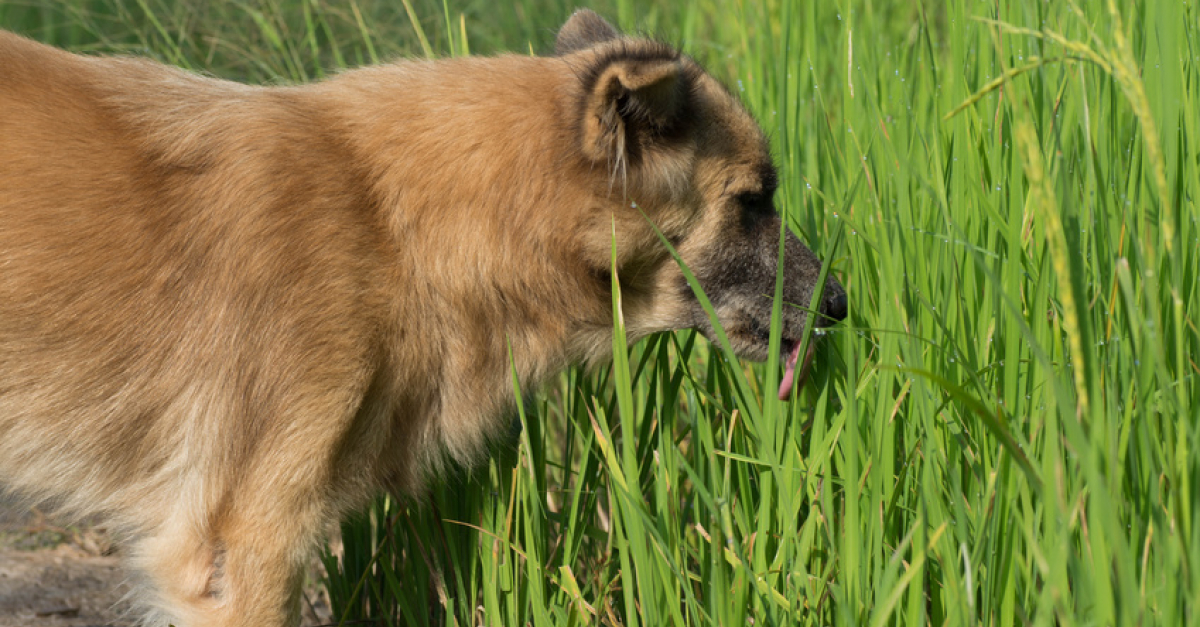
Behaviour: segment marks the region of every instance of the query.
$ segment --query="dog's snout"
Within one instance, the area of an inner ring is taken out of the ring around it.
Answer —
[[[837,289],[835,293],[828,295],[824,300],[824,305],[821,311],[825,324],[833,324],[846,318],[847,314],[847,296],[843,289]]]

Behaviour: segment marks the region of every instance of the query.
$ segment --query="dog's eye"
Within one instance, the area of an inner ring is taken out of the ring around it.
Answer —
[[[775,215],[771,194],[760,192],[746,192],[736,195],[736,200],[741,210],[742,222],[747,229],[751,229],[764,219],[769,218]]]
[[[763,213],[771,213],[773,210],[772,200],[770,195],[759,192],[749,192],[747,193],[739,194],[737,198],[740,205],[748,212]]]

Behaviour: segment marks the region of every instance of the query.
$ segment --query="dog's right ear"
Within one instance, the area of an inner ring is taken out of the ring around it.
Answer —
[[[665,136],[672,134],[684,120],[691,78],[677,52],[664,46],[641,41],[638,47],[614,50],[595,59],[595,64],[584,76],[581,112],[582,150],[585,156],[597,162],[629,166],[640,151]]]
[[[580,9],[575,12],[562,27],[557,35],[555,49],[556,55],[561,56],[589,48],[604,42],[619,38],[620,34],[613,26],[593,11],[586,9]]]

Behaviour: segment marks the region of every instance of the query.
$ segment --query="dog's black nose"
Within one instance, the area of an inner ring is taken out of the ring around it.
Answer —
[[[826,324],[833,324],[846,318],[847,314],[847,297],[845,292],[839,289],[836,293],[831,295],[825,299],[825,304],[820,313],[825,317]]]

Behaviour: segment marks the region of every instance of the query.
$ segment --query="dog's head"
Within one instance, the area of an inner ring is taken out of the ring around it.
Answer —
[[[624,37],[595,13],[583,10],[574,14],[558,34],[556,52],[580,78],[568,133],[577,139],[582,168],[592,173],[597,202],[611,211],[588,211],[591,248],[583,253],[594,272],[607,277],[614,237],[627,326],[633,336],[669,329],[697,328],[712,340],[714,334],[709,318],[677,265],[646,220],[655,223],[702,285],[735,352],[751,360],[766,360],[782,223],[772,201],[779,180],[763,132],[734,96],[688,57],[661,43]],[[814,290],[822,288],[815,324],[825,327],[846,317],[846,293],[832,277],[819,287],[821,262],[795,235],[784,233],[782,347],[786,371],[779,395],[786,396],[796,375],[802,380],[812,357],[811,349],[800,362],[799,348]]]

